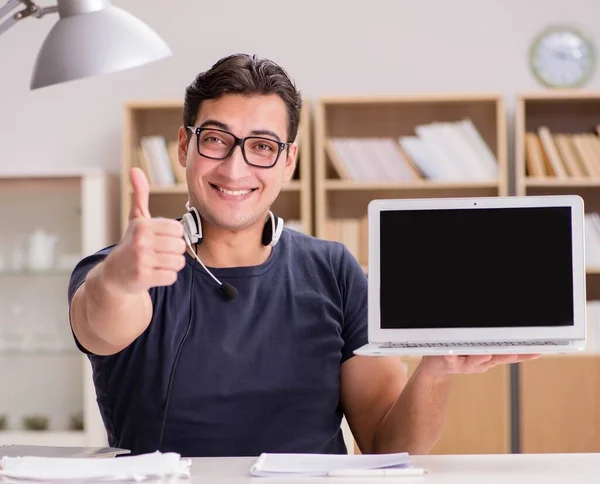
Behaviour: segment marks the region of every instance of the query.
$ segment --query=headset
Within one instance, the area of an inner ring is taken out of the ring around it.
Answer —
[[[201,219],[197,210],[195,207],[191,207],[188,200],[186,204],[187,213],[183,215],[182,219],[184,230],[184,238],[195,258],[218,285],[227,299],[232,300],[237,296],[237,290],[227,282],[223,283],[211,273],[197,255],[197,245],[202,243],[203,237]],[[269,211],[267,219],[264,226],[261,241],[264,246],[275,246],[279,240],[283,230],[284,220]],[[192,249],[192,244],[196,244],[196,250]]]
[[[199,258],[197,254],[197,246],[203,242],[203,235],[200,215],[195,207],[191,207],[188,200],[186,204],[187,213],[183,214],[182,221],[184,232],[184,239],[195,259],[219,286],[221,291],[228,301],[236,298],[238,293],[236,288],[226,282],[222,282],[217,278],[212,273]],[[169,403],[174,376],[179,357],[190,330],[193,319],[193,300],[192,293],[195,275],[195,269],[192,273],[190,291],[190,316],[186,330],[177,350],[170,373],[161,423],[159,442],[157,449],[160,449],[163,440]],[[269,246],[274,247],[278,242],[283,231],[284,220],[273,213],[269,211],[263,230],[261,241],[264,246]],[[192,248],[193,243],[196,249]]]

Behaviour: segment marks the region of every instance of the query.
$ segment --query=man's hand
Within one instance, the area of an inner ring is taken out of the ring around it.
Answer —
[[[439,356],[424,356],[420,364],[421,369],[429,374],[444,376],[455,374],[464,374],[483,373],[496,366],[502,364],[508,364],[532,360],[537,358],[541,355],[533,354],[517,355],[509,354],[507,355],[480,355],[458,356],[451,355]]]
[[[140,293],[154,287],[171,285],[176,281],[178,272],[185,266],[185,257],[186,245],[183,239],[183,227],[178,221],[164,218],[151,218],[149,210],[149,184],[143,171],[135,167],[129,172],[133,191],[132,203],[127,230],[122,239],[106,259],[104,271],[104,282],[108,285],[130,294]]]

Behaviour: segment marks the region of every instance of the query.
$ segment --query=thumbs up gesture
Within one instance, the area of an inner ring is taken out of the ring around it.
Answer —
[[[122,239],[105,261],[105,282],[127,293],[140,293],[152,287],[172,285],[176,281],[178,272],[185,266],[185,257],[186,245],[183,238],[183,227],[177,220],[162,218],[152,218],[149,209],[149,183],[143,171],[134,167],[130,172],[130,180],[133,190],[132,202],[127,229]]]

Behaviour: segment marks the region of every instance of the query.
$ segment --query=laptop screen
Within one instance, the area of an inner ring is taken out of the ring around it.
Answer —
[[[380,297],[381,327],[385,329],[471,328],[565,326],[573,326],[573,274],[571,216],[571,207],[536,207],[532,208],[502,208],[382,211],[380,217]]]

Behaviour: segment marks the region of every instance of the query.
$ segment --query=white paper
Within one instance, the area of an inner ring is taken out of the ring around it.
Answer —
[[[70,481],[83,482],[92,480],[99,481],[138,481],[166,477],[182,477],[189,476],[190,460],[181,460],[179,453],[155,453],[104,459],[92,458],[64,458],[42,457],[3,457],[0,461],[1,466],[0,475],[5,482],[7,478],[21,481],[66,482]]]
[[[326,475],[330,472],[345,469],[376,469],[410,467],[410,461],[408,453],[365,455],[293,454],[263,453],[253,465],[250,472],[254,476],[260,477],[290,475],[317,476]]]

